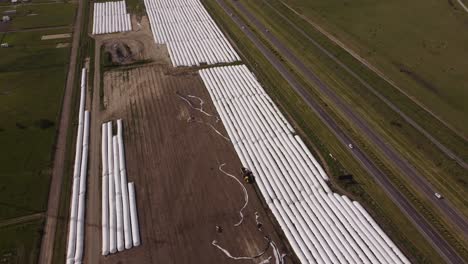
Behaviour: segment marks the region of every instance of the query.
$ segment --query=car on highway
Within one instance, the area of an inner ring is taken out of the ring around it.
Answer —
[[[443,199],[443,197],[440,193],[436,192],[435,191],[434,196],[438,199]]]
[[[355,147],[351,144],[348,144],[348,146],[351,150],[352,149]]]

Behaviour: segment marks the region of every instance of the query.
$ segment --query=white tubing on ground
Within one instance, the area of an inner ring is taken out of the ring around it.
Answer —
[[[246,207],[248,203],[249,199],[248,193],[245,187],[240,180],[233,175],[229,173],[228,173],[221,168],[225,165],[227,165],[224,163],[220,165],[218,169],[223,173],[229,177],[233,179],[238,182],[242,189],[244,194],[244,204],[240,210],[239,211],[240,219],[238,223],[234,224],[234,226],[238,226],[243,222],[244,216],[242,212]]]
[[[127,182],[126,168],[125,161],[124,147],[123,136],[123,129],[122,120],[118,118],[117,123],[117,131],[118,143],[119,157],[120,177],[122,200],[123,220],[124,234],[125,248],[129,250],[132,246],[132,241],[131,228],[130,215],[129,202]]]
[[[171,61],[174,67],[183,66],[198,66],[202,63],[210,64],[235,62],[241,59],[227,39],[210,16],[199,0],[188,1],[182,0],[167,1],[161,0],[145,0],[144,2],[155,42],[159,44],[166,44],[169,52]]]
[[[86,205],[86,189],[87,167],[88,154],[89,132],[89,112],[85,110],[84,118],[84,122],[82,158],[80,173],[80,182],[78,204],[77,226],[76,241],[76,246],[74,259],[75,263],[82,263],[83,252],[84,248],[85,211]]]
[[[119,32],[131,31],[131,19],[130,14],[126,13],[125,1],[116,1],[112,2],[94,3],[93,21],[93,25],[92,34],[103,34]]]
[[[108,158],[109,180],[109,186],[108,184],[109,192],[109,248],[109,252],[113,253],[117,252],[117,244],[116,213],[115,188],[114,177],[115,179],[114,166],[114,156],[113,145],[112,126],[112,122],[107,122],[107,126]]]
[[[201,69],[199,73],[209,93],[214,105],[243,166],[251,170],[254,174],[259,189],[285,234],[292,248],[302,263],[410,263],[372,219],[357,203],[352,203],[347,197],[334,194],[327,184],[328,176],[310,151],[266,93],[251,72],[244,65]]]
[[[84,119],[85,113],[84,113],[86,94],[86,68],[83,68],[81,73],[80,96],[78,119],[77,137],[76,142],[75,156],[73,176],[72,191],[68,237],[67,244],[66,263],[74,263],[76,249],[77,239],[77,227],[79,204],[80,182],[81,171],[82,165],[82,161],[84,125]]]
[[[140,239],[139,226],[137,209],[136,198],[135,190],[133,181],[128,184],[129,197],[130,209],[131,222],[132,230],[132,236],[133,246],[139,246],[141,242]]]
[[[115,193],[116,215],[116,221],[117,243],[117,249],[119,252],[124,250],[124,245],[123,222],[123,213],[122,200],[121,185],[119,169],[120,168],[119,163],[119,150],[118,145],[117,136],[113,136],[113,150],[114,160],[113,158],[114,164],[114,183]]]
[[[108,178],[109,173],[107,165],[108,164],[107,145],[107,124],[103,122],[102,127],[102,138],[101,142],[102,164],[102,208],[102,214],[101,218],[102,222],[101,228],[102,232],[102,248],[101,252],[104,256],[109,254],[109,200],[108,193],[109,189],[108,187],[109,183]]]

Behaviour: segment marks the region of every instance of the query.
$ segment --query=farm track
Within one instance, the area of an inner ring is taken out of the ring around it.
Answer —
[[[408,217],[418,229],[448,262],[453,263],[464,263],[464,261],[450,245],[430,224],[407,199],[391,182],[386,176],[372,161],[366,154],[357,148],[354,148],[351,153],[375,179],[379,183],[389,196],[395,203]],[[246,35],[278,71],[298,93],[310,107],[330,129],[341,142],[346,146],[351,143],[354,143],[349,136],[342,131],[335,122],[314,99],[310,94],[297,80],[278,58],[265,46],[240,18],[233,16],[231,18],[234,22]],[[286,59],[290,60],[300,68],[305,73],[305,77],[315,83],[328,94],[327,89],[298,59],[271,34],[264,35],[268,41],[279,50]],[[438,201],[438,205],[444,209],[448,210],[447,217],[456,223],[463,232],[468,232],[465,219],[450,207],[447,201]],[[232,2],[247,18],[258,31],[262,32],[265,27],[256,20],[253,15],[248,12],[240,2]],[[228,16],[234,11],[222,0],[216,0]],[[349,109],[344,112],[350,115],[351,120],[355,120],[355,124],[363,124]],[[425,189],[425,194],[429,196],[430,200],[434,201],[432,189]],[[367,135],[371,135],[373,139],[381,140],[373,134],[373,130],[365,129]],[[407,162],[403,161],[398,163],[401,166],[408,166]],[[406,168],[402,170],[407,173],[410,172],[414,176],[411,169]],[[389,147],[382,141],[380,146],[387,148]],[[420,184],[424,185],[425,181],[419,177],[415,178],[423,180]],[[385,152],[390,155],[394,151]],[[422,187],[418,183],[417,187]],[[399,160],[398,155],[396,160]]]
[[[0,222],[0,228],[6,227],[7,226],[14,225],[22,223],[31,222],[31,221],[41,219],[43,216],[44,218],[44,213],[38,213],[34,214],[23,216],[5,220]]]
[[[64,93],[60,118],[53,164],[53,168],[50,185],[45,227],[42,239],[38,264],[52,264],[55,235],[56,233],[57,218],[60,200],[60,195],[62,186],[65,163],[67,143],[67,137],[70,128],[71,108],[74,104],[71,102],[75,83],[75,79],[77,60],[77,54],[79,46],[83,15],[83,0],[78,0],[78,4],[76,17],[73,31],[73,35],[67,79]]]
[[[72,30],[75,28],[71,26],[50,26],[52,27],[48,27],[32,28],[26,29],[10,30],[0,31],[0,33],[9,33],[24,32],[28,32],[41,31],[48,30],[63,29],[67,29]]]
[[[324,54],[332,60],[348,73],[362,84],[368,90],[383,102],[391,109],[400,116],[408,123],[414,128],[422,134],[430,141],[443,153],[450,158],[454,160],[461,166],[466,169],[468,169],[468,164],[460,157],[439,141],[435,138],[415,121],[410,117],[408,116],[389,100],[370,84],[364,80],[355,72],[349,67],[342,62],[335,56],[327,50],[303,30],[296,25],[285,16],[279,12],[267,1],[262,1],[267,5],[279,16],[283,19],[288,22],[288,24],[303,35],[311,44],[315,46]],[[410,97],[406,93],[405,96]]]

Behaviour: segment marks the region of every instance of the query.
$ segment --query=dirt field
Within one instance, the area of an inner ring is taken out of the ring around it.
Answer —
[[[95,73],[92,108],[87,207],[87,222],[84,263],[91,263],[259,263],[273,255],[271,246],[263,256],[254,260],[231,260],[219,249],[212,245],[213,240],[217,240],[219,244],[234,256],[255,256],[269,245],[264,236],[268,236],[276,243],[281,253],[288,254],[266,213],[252,185],[244,185],[248,190],[249,202],[243,212],[245,216],[243,223],[237,227],[233,226],[240,220],[239,211],[244,204],[244,193],[239,183],[219,170],[221,164],[226,163],[223,169],[240,179],[240,163],[231,144],[222,136],[227,134],[221,122],[217,122],[217,114],[206,89],[195,71],[174,70],[168,66],[167,54],[164,47],[158,47],[152,42],[144,42],[144,49],[156,62],[143,66],[107,71],[103,75],[104,109],[100,108],[99,91],[100,75],[97,67]],[[105,257],[101,256],[101,205],[100,136],[101,122],[123,118],[128,181],[135,181],[142,246]],[[95,57],[99,65],[99,51],[101,43],[109,41],[107,37],[97,41]],[[192,108],[200,106],[200,99],[188,95],[196,96],[204,101],[203,108],[211,117]],[[257,230],[255,212],[259,214],[259,219],[263,224],[262,231]],[[143,38],[149,37],[146,32],[134,32]],[[216,233],[216,225],[223,227],[223,233]],[[117,38],[134,38],[126,34]],[[291,257],[285,257],[287,263],[292,263]],[[190,101],[192,106],[180,96]],[[275,263],[273,256],[270,263]]]
[[[129,181],[135,181],[138,197],[143,246],[105,259],[107,263],[126,262],[138,258],[134,263],[230,263],[224,255],[210,243],[215,239],[235,256],[252,256],[263,250],[267,244],[264,235],[269,235],[278,243],[279,241],[264,213],[252,187],[248,186],[250,201],[245,213],[245,222],[239,227],[232,226],[240,220],[239,211],[244,202],[242,189],[238,183],[218,170],[219,164],[226,163],[225,170],[237,174],[241,165],[229,142],[206,124],[212,124],[221,134],[226,135],[224,128],[216,119],[193,109],[175,93],[198,96],[205,101],[204,109],[208,113],[214,114],[215,110],[211,103],[207,92],[198,76],[194,74],[173,76],[165,75],[162,69],[156,66],[149,66],[122,72],[107,73],[104,78],[105,94],[109,95],[109,105],[106,119],[123,118],[125,123],[125,138]],[[255,211],[260,211],[261,219],[265,224],[264,232],[257,231],[254,215]],[[216,225],[222,226],[224,230],[221,234],[216,233]],[[199,100],[191,100],[193,104],[198,106]]]

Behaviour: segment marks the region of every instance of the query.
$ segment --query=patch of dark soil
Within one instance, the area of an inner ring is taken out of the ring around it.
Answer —
[[[18,129],[26,129],[27,127],[27,126],[18,122],[15,123],[17,124],[15,124]]]
[[[56,124],[52,121],[47,119],[40,119],[35,122],[35,126],[39,127],[37,128],[46,129],[54,126]]]
[[[419,75],[404,65],[402,64],[394,63],[394,65],[398,67],[400,72],[405,74],[413,80],[425,88],[437,94],[439,93],[437,88],[431,83],[423,78]]]
[[[124,40],[120,39],[118,40],[112,40],[104,43],[103,48],[103,60],[104,66],[109,66],[126,65],[133,64],[144,59],[142,52],[143,52],[143,43],[135,40]]]

